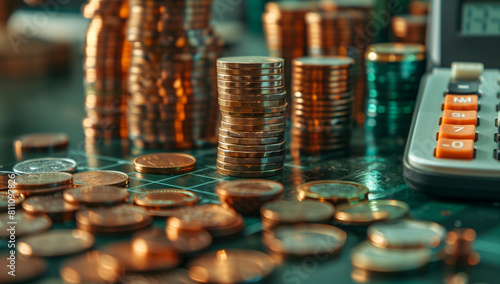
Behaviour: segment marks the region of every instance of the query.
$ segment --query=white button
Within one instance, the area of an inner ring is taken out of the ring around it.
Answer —
[[[452,80],[477,80],[484,70],[484,65],[483,63],[475,62],[454,62],[451,65]]]

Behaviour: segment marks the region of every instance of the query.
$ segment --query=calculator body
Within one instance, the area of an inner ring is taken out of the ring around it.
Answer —
[[[443,121],[445,95],[450,93],[449,91],[452,73],[450,68],[435,68],[423,77],[420,87],[416,106],[403,160],[405,179],[410,188],[436,195],[451,197],[496,200],[500,200],[500,164],[498,146],[498,108],[500,100],[500,71],[496,69],[485,69],[476,82],[478,97],[477,124],[475,128],[475,138],[473,142],[473,158],[437,158],[436,153],[440,136],[441,125]],[[450,148],[463,145],[453,140],[445,140],[453,142],[440,144]],[[454,99],[459,102],[464,100],[459,97]],[[458,94],[466,98],[467,94]],[[463,128],[452,126],[458,129]]]

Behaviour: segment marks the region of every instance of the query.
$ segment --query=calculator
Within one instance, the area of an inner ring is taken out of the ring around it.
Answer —
[[[413,189],[437,195],[449,197],[500,200],[500,142],[499,136],[500,100],[500,69],[484,69],[483,63],[453,62],[451,68],[435,68],[422,78],[412,124],[405,151],[403,162],[406,182]]]

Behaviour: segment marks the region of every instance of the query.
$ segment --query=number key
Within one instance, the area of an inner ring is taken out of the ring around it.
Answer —
[[[474,159],[474,141],[466,139],[462,140],[463,139],[454,139],[440,138],[438,141],[436,150],[435,155],[436,158],[457,159]]]

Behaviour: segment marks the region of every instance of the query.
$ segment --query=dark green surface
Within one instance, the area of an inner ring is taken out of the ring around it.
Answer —
[[[386,138],[382,140],[374,140],[358,129],[354,136],[351,157],[339,159],[323,157],[323,161],[297,163],[288,157],[283,175],[271,178],[286,185],[286,199],[294,199],[296,186],[307,181],[326,179],[338,179],[356,181],[367,185],[371,192],[369,197],[373,199],[392,198],[407,201],[411,207],[411,217],[415,219],[435,221],[450,229],[456,227],[470,227],[477,231],[476,249],[481,254],[481,263],[475,267],[455,270],[440,263],[435,263],[419,271],[395,276],[374,274],[368,275],[371,283],[444,283],[447,276],[457,271],[467,271],[472,283],[499,283],[500,275],[500,206],[499,202],[437,199],[409,189],[404,182],[401,162],[404,143],[404,138]],[[143,175],[133,172],[131,160],[141,152],[131,149],[117,141],[99,144],[97,148],[86,148],[95,154],[87,154],[80,122],[84,115],[80,65],[81,58],[76,57],[72,73],[58,78],[2,81],[0,85],[0,154],[0,170],[9,172],[16,161],[12,149],[12,139],[16,136],[30,132],[49,131],[63,131],[70,136],[70,149],[68,156],[79,162],[78,171],[97,169],[116,170],[128,173],[130,177],[129,191],[140,192],[152,189],[174,187],[190,189],[201,195],[202,202],[216,202],[215,187],[219,181],[232,179],[217,174],[215,168],[216,150],[212,148],[191,152],[198,160],[196,171],[178,176]],[[355,283],[351,275],[350,251],[353,246],[366,239],[366,228],[341,227],[348,232],[347,245],[340,254],[326,260],[313,257],[285,261],[267,281],[271,283]],[[242,247],[264,250],[261,244],[260,223],[257,218],[249,218],[242,237],[232,240],[215,243],[210,249]],[[66,258],[50,259],[50,266],[43,283],[55,283],[60,265]],[[96,249],[118,239],[97,237]],[[155,220],[154,227],[165,227],[165,221]],[[0,242],[1,252],[6,250],[6,242]],[[56,227],[75,227],[74,222]]]

